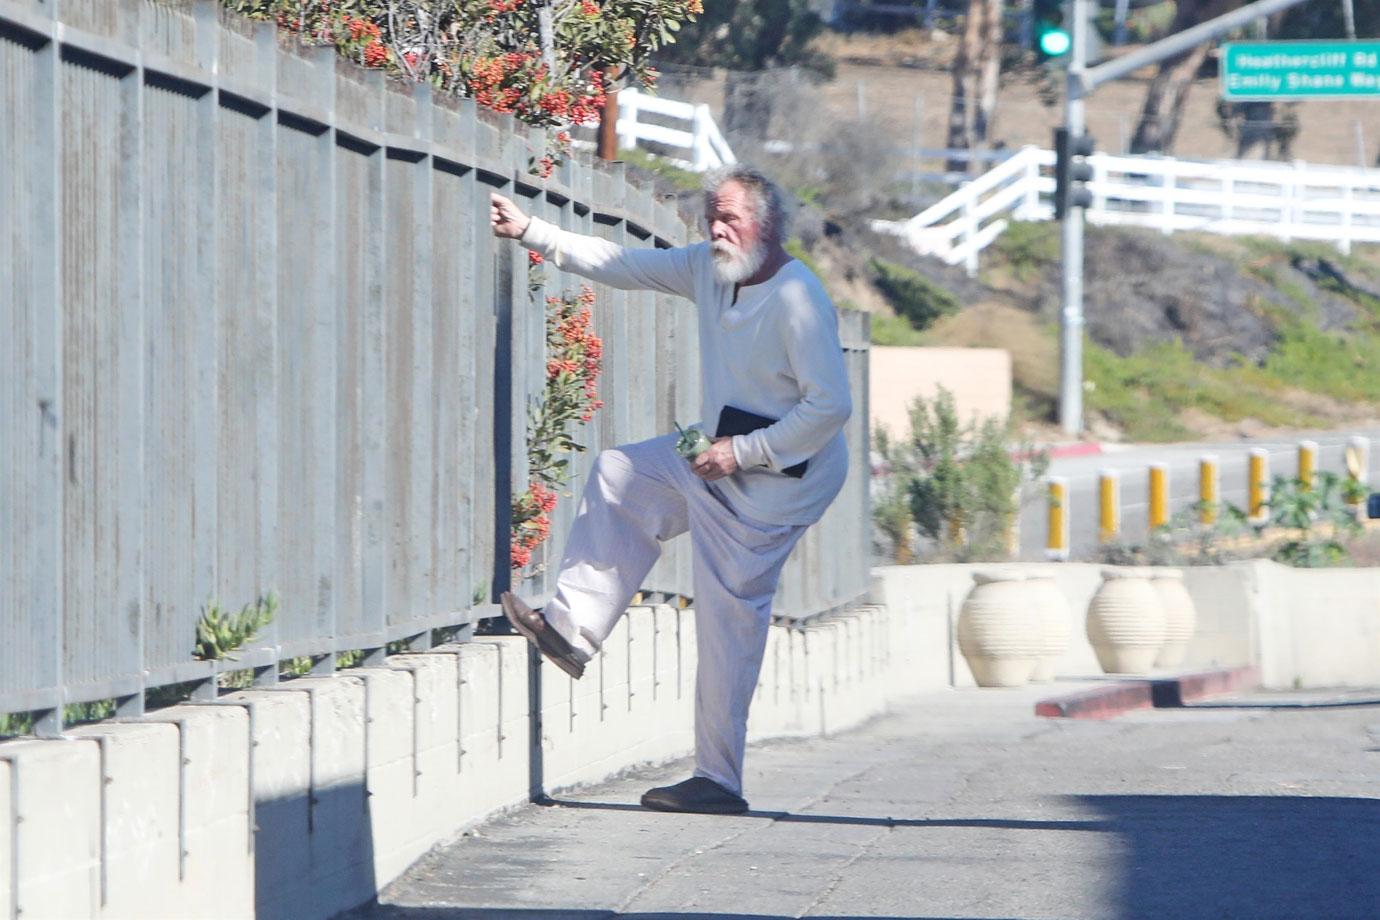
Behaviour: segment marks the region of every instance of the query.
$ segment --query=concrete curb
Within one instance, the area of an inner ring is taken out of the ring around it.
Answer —
[[[1260,683],[1259,671],[1254,667],[1246,666],[1194,672],[1170,677],[1120,681],[1070,695],[1042,700],[1035,705],[1035,714],[1042,717],[1100,719],[1111,718],[1131,710],[1149,708],[1176,708],[1192,701],[1215,695],[1256,688]]]

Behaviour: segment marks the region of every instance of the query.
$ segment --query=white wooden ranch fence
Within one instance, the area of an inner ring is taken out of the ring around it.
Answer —
[[[707,105],[686,103],[647,94],[631,88],[620,92],[618,98],[618,119],[616,125],[620,148],[631,149],[645,141],[685,151],[685,156],[668,157],[675,165],[698,172],[736,162],[733,152],[722,135]],[[684,123],[685,127],[674,127],[647,121],[646,115],[655,115],[674,122]]]
[[[1147,226],[1167,232],[1194,231],[1233,235],[1266,235],[1281,238],[1332,242],[1345,252],[1356,242],[1380,242],[1380,170],[1254,161],[1198,161],[1159,157],[1094,154],[1089,160],[1094,175],[1088,186],[1094,197],[1086,217],[1092,224]],[[1053,219],[1054,151],[1028,147],[913,217],[902,221],[873,221],[873,228],[905,237],[918,252],[937,256],[950,264],[964,264],[970,273],[977,270],[979,253],[1002,233],[1009,220],[1038,221]]]

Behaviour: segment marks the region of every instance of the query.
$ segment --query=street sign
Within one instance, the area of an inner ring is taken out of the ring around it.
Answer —
[[[1269,42],[1236,42],[1223,44],[1221,54],[1222,97],[1227,100],[1257,100],[1380,96],[1380,41],[1273,41]]]

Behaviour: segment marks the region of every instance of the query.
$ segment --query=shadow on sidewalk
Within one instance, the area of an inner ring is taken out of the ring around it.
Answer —
[[[807,814],[751,810],[736,818],[754,818],[786,823],[825,824],[903,828],[988,828],[1022,830],[1089,831],[1104,831],[1115,830],[1110,823],[1097,821],[1033,821],[998,819],[969,819],[947,818],[925,819]],[[676,819],[676,814],[655,812],[636,804],[594,802],[548,798],[533,804],[545,807],[636,812],[648,815],[664,814],[668,819]]]
[[[555,909],[418,907],[380,906],[366,916],[371,920],[797,920],[793,916],[752,914],[695,912],[642,912],[620,913],[615,911]],[[814,915],[809,920],[938,920],[942,919],[910,915],[903,916],[852,915]]]
[[[1029,821],[994,819],[905,819],[751,812],[746,817],[782,822],[856,824],[896,828],[1097,831],[1107,835],[1093,850],[1077,847],[1072,855],[1053,838],[1029,838],[1029,844],[1015,844],[1016,838],[934,836],[934,849],[913,862],[913,913],[880,915],[867,914],[861,903],[856,914],[831,914],[814,920],[926,920],[958,905],[951,887],[974,859],[989,861],[993,870],[985,882],[994,917],[1030,915],[1024,908],[1042,904],[1041,915],[1047,915],[1049,887],[1095,885],[1096,915],[1114,918],[1272,918],[1323,917],[1333,920],[1380,917],[1380,799],[1343,797],[1192,795],[1069,795],[1066,801],[1098,817],[1088,821]],[[787,920],[785,916],[723,912],[627,912],[566,908],[399,906],[373,904],[349,916],[366,920]],[[547,805],[615,811],[645,811],[631,804],[550,800]],[[465,882],[457,880],[456,895],[464,897]]]
[[[1324,710],[1364,707],[1380,707],[1380,697],[1350,700],[1292,701],[1274,700],[1270,701],[1228,700],[1212,702],[1192,702],[1181,704],[1181,708],[1192,710],[1256,710],[1279,711]]]
[[[1368,798],[1289,796],[1129,795],[1125,796],[1077,796],[1072,799],[1100,814],[1121,841],[1120,878],[1109,890],[1117,898],[1108,915],[1122,917],[1373,918],[1380,915],[1380,800]]]

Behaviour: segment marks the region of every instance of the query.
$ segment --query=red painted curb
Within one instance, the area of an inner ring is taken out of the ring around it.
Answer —
[[[1075,442],[1071,443],[1037,446],[1031,451],[1011,453],[1013,460],[1021,461],[1028,460],[1042,449],[1047,453],[1050,459],[1058,459],[1074,457],[1098,455],[1104,452],[1103,444],[1096,442]]]
[[[1186,673],[1172,677],[1120,681],[1070,695],[1042,700],[1035,705],[1035,714],[1040,717],[1101,719],[1114,717],[1130,710],[1148,708],[1175,708],[1195,700],[1225,693],[1254,688],[1259,685],[1259,673],[1254,667],[1247,666]]]
[[[1092,442],[1081,442],[1051,446],[1048,450],[1050,457],[1054,459],[1096,455],[1103,453],[1104,449],[1102,443]]]

